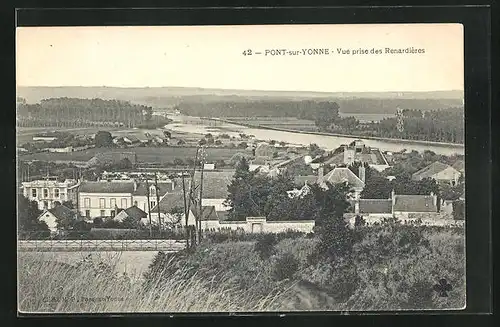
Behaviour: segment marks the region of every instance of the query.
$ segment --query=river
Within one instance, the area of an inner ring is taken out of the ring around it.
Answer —
[[[378,140],[354,137],[345,137],[329,135],[322,135],[255,128],[224,122],[210,123],[197,117],[177,116],[168,116],[175,121],[164,127],[170,130],[183,133],[193,133],[203,135],[209,133],[216,135],[218,133],[225,133],[231,136],[239,136],[240,132],[249,135],[254,135],[256,139],[265,141],[272,140],[297,145],[307,145],[314,143],[323,148],[328,150],[332,150],[337,148],[343,144],[347,144],[356,139],[360,139],[368,146],[378,148],[383,151],[388,151],[397,152],[403,150],[415,150],[422,153],[426,149],[442,155],[464,154],[464,146],[459,144],[455,145],[451,144],[434,144],[422,141],[402,140]]]

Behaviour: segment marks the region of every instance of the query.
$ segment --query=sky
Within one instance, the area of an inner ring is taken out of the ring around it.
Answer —
[[[258,26],[191,26],[67,27],[19,27],[16,32],[16,77],[18,86],[98,86],[121,87],[190,87],[261,90],[344,92],[424,91],[464,90],[463,45],[463,26],[459,24],[373,24],[369,25],[280,25]],[[264,56],[265,50],[283,49],[300,51],[308,48],[329,49],[331,55]],[[352,54],[354,49],[383,49],[387,47],[425,49],[425,54]],[[245,56],[242,52],[248,49],[264,53],[260,55]],[[336,54],[338,48],[349,49],[351,54]]]

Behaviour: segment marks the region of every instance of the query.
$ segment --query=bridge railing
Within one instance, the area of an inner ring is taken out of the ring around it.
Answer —
[[[18,241],[18,251],[83,251],[81,250],[89,251],[155,251],[176,252],[185,248],[186,244],[185,240],[164,240],[160,239],[138,240],[51,240],[22,240]]]

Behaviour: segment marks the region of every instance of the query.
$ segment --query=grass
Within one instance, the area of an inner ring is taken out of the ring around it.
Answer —
[[[217,283],[212,280],[201,278],[195,275],[187,277],[188,269],[180,269],[167,279],[152,280],[153,287],[145,288],[141,282],[131,279],[127,276],[116,275],[111,272],[114,262],[110,262],[100,265],[82,261],[81,265],[72,265],[60,263],[53,261],[43,261],[20,254],[19,261],[19,311],[24,312],[48,313],[117,312],[221,312],[260,311],[276,307],[279,294],[270,292],[267,296],[260,297],[250,296],[243,290],[237,289],[230,281]]]
[[[175,157],[183,160],[188,159],[193,159],[196,152],[196,147],[136,147],[134,148],[119,149],[115,148],[94,148],[76,152],[66,153],[39,153],[20,156],[21,160],[59,161],[88,161],[98,153],[106,152],[107,153],[132,152],[137,154],[137,160],[140,162],[171,163]],[[209,148],[207,151],[207,160],[229,160],[235,153],[245,151],[237,148]]]

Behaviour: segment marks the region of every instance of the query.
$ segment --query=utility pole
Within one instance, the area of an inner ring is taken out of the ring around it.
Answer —
[[[146,190],[148,206],[148,212],[149,222],[150,240],[152,237],[152,222],[151,215],[150,200],[149,189],[148,176],[146,176]]]
[[[186,196],[185,177],[184,172],[182,172],[182,179],[183,195],[184,205],[185,223],[186,243],[186,249],[190,248],[189,247],[189,240],[188,221],[188,213]]]
[[[194,193],[195,178],[196,168],[196,164],[198,160],[199,150],[199,148],[196,149],[195,159],[193,165],[193,171],[192,171],[190,187],[189,194],[189,201],[187,205],[187,210],[188,214],[189,214],[194,197],[193,193]],[[195,214],[195,235],[196,237],[197,218]],[[193,247],[196,244],[192,244]],[[195,241],[195,238],[192,240]]]
[[[203,184],[204,170],[204,166],[206,158],[206,153],[204,148],[202,148],[201,151],[201,168],[200,185],[199,206],[198,228],[198,242],[200,242],[201,241],[202,231],[201,232],[203,213],[203,208],[202,204],[203,196]]]
[[[158,218],[159,230],[159,235],[161,239],[162,230],[162,227],[160,215],[160,205],[159,207],[160,199],[159,190],[158,185],[157,174],[155,171],[155,189],[156,197],[157,201],[156,202]]]

